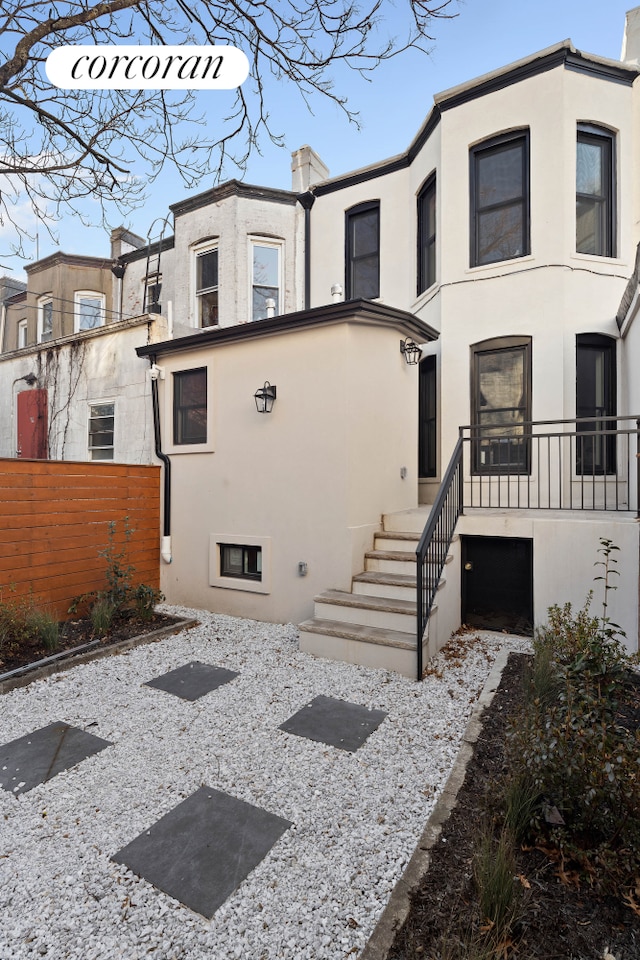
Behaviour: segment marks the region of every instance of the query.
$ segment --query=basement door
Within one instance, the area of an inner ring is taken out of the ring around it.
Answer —
[[[533,543],[532,539],[462,536],[462,622],[474,627],[530,636],[533,632]]]
[[[47,433],[48,417],[47,389],[39,389],[24,390],[17,394],[17,457],[29,459],[48,459]]]

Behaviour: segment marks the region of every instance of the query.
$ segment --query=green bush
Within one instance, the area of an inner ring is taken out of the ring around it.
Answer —
[[[129,562],[128,554],[130,538],[135,531],[129,526],[129,517],[124,517],[123,522],[123,532],[121,545],[117,544],[117,521],[110,521],[108,525],[108,542],[106,547],[97,553],[106,560],[105,578],[107,585],[107,589],[84,594],[75,598],[69,609],[69,613],[76,613],[84,604],[90,604],[90,614],[95,632],[100,636],[104,636],[117,616],[135,616],[144,621],[152,620],[155,610],[155,605],[164,600],[164,595],[158,590],[146,584],[133,585],[135,566]]]
[[[528,838],[554,845],[565,859],[573,862],[589,882],[624,898],[640,875],[640,732],[623,725],[618,708],[630,691],[630,662],[619,640],[620,630],[606,616],[608,591],[615,588],[610,583],[613,544],[603,539],[602,545],[605,591],[602,618],[594,617],[590,611],[592,593],[581,610],[574,614],[570,604],[550,608],[548,625],[536,636],[529,697],[508,735],[508,757],[513,779],[525,784],[539,798],[529,816]]]

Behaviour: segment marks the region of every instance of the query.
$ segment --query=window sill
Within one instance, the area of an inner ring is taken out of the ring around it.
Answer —
[[[414,310],[419,309],[433,300],[440,291],[440,282],[436,281],[426,290],[417,296],[412,305],[411,309]]]
[[[614,257],[602,256],[594,254],[583,254],[576,252],[570,253],[570,259],[583,263],[597,264],[601,266],[608,265],[617,268],[624,267],[628,267],[628,262],[622,258]]]
[[[510,258],[502,261],[496,261],[489,264],[484,264],[466,268],[464,273],[468,274],[485,273],[489,271],[500,271],[502,274],[505,270],[512,272],[516,272],[523,263],[528,263],[536,261],[533,254],[528,254],[521,257]],[[513,266],[513,271],[509,270]]]

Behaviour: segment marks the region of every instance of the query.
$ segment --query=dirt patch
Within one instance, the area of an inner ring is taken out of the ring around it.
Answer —
[[[522,697],[525,655],[511,654],[494,699],[482,716],[482,731],[458,796],[457,803],[432,851],[428,872],[413,893],[408,917],[398,932],[387,960],[448,960],[458,946],[463,935],[471,931],[478,946],[477,953],[463,955],[486,959],[492,956],[525,960],[602,960],[607,951],[616,960],[636,960],[640,955],[640,917],[619,901],[599,894],[586,885],[577,886],[574,878],[561,879],[559,865],[537,849],[519,849],[514,882],[522,886],[522,907],[513,942],[504,944],[500,954],[483,952],[483,919],[480,914],[473,877],[473,851],[480,823],[490,821],[495,803],[492,787],[503,778],[505,770],[504,743],[508,717],[515,713]]]
[[[60,623],[60,634],[58,642],[55,646],[48,646],[40,639],[31,637],[22,639],[19,643],[5,642],[0,655],[0,675],[56,655],[76,651],[95,640],[98,649],[105,649],[133,638],[160,630],[182,622],[179,618],[161,613],[155,613],[151,619],[143,620],[134,616],[115,617],[108,632],[103,638],[96,635],[90,618],[78,618]]]

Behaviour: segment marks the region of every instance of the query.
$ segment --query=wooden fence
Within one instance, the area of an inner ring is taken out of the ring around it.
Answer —
[[[72,599],[84,593],[105,588],[106,560],[98,555],[109,544],[109,522],[116,521],[115,545],[124,543],[124,518],[133,532],[128,544],[126,563],[134,566],[133,582],[159,588],[160,492],[160,468],[156,466],[127,465],[104,462],[45,461],[0,459],[0,587],[3,599],[32,596],[35,602],[45,605],[61,618],[66,617]]]

